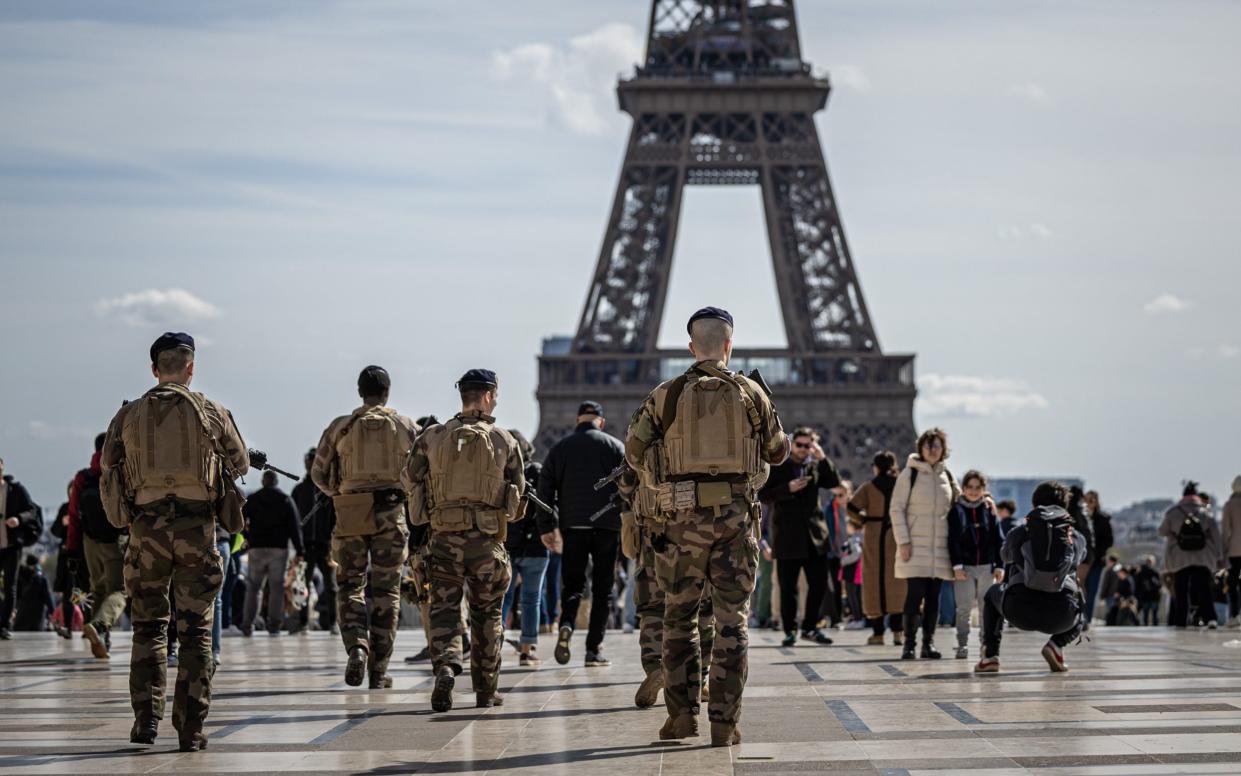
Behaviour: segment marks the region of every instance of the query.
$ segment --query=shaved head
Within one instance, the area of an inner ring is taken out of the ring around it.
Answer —
[[[700,358],[713,357],[723,359],[727,343],[732,339],[733,327],[726,322],[717,318],[703,318],[693,322],[690,330],[691,338],[695,351]]]

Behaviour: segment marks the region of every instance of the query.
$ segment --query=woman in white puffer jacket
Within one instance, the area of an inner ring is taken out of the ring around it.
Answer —
[[[937,427],[922,433],[917,442],[917,453],[909,456],[907,465],[897,479],[891,499],[892,529],[899,547],[894,576],[908,581],[904,610],[904,641],[902,659],[914,659],[916,635],[921,614],[923,638],[921,657],[935,659],[942,657],[933,642],[937,619],[940,588],[943,580],[954,579],[948,547],[948,527],[946,517],[961,492],[945,464],[949,452],[945,432]]]

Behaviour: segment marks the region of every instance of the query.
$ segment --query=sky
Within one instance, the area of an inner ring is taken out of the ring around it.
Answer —
[[[630,122],[615,106],[615,80],[641,57],[649,4],[633,0],[431,3],[420,0],[173,2],[15,0],[0,5],[0,386],[0,458],[49,510],[119,405],[150,387],[148,345],[162,330],[189,330],[199,341],[196,387],[231,408],[247,441],[293,471],[328,421],[356,405],[356,373],[371,362],[393,373],[392,405],[412,416],[455,412],[453,382],[466,369],[483,365],[501,374],[500,422],[534,432],[536,358],[543,336],[573,333],[596,262]],[[817,119],[854,260],[885,353],[917,353],[917,424],[948,429],[954,469],[978,468],[994,476],[1080,475],[1114,506],[1175,491],[1186,476],[1223,495],[1241,468],[1241,315],[1236,227],[1241,173],[1241,4],[1207,0],[1150,1],[818,0],[797,4],[805,57],[834,81],[828,108]],[[661,345],[680,347],[687,313],[707,303],[729,307],[738,319],[737,346],[784,344],[757,188],[700,188],[686,194]]]

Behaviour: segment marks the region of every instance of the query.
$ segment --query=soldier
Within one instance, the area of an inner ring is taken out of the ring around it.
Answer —
[[[229,521],[224,499],[226,486],[249,469],[246,447],[229,412],[221,405],[187,389],[194,375],[194,340],[188,334],[166,332],[150,348],[152,372],[159,384],[137,400],[127,403],[111,421],[101,453],[101,486],[107,518],[117,527],[130,526],[130,538],[123,571],[124,590],[131,599],[133,634],[130,675],[130,695],[135,717],[130,742],[152,745],[165,707],[170,584],[175,597],[177,637],[180,655],[173,705],[173,726],[178,732],[181,751],[198,751],[208,746],[203,727],[208,712],[212,672],[211,632],[216,595],[223,582],[223,563],[215,541],[216,520]]]
[[[406,560],[409,531],[406,508],[407,495],[400,483],[401,469],[420,430],[414,422],[387,406],[391,380],[385,369],[374,365],[364,368],[358,378],[358,391],[363,403],[350,414],[334,419],[321,436],[310,475],[316,487],[332,498],[337,520],[331,538],[332,555],[337,564],[338,625],[348,657],[344,681],[351,686],[360,686],[365,672],[371,689],[391,688],[393,682],[387,672],[398,625],[402,568]],[[368,568],[372,605],[369,613],[367,605]]]
[[[504,429],[495,425],[493,413],[497,404],[498,382],[494,371],[472,368],[457,383],[463,410],[444,424],[432,426],[419,439],[402,478],[411,492],[410,502],[415,526],[430,522],[429,561],[431,580],[431,657],[436,679],[431,699],[433,711],[450,711],[455,678],[463,670],[461,604],[464,589],[468,587],[471,674],[478,708],[502,705],[503,700],[497,691],[503,632],[501,618],[503,598],[511,578],[509,557],[504,545],[508,524],[524,516],[524,466],[518,442]]]
[[[695,623],[705,587],[709,582],[717,628],[710,674],[709,716],[713,746],[727,746],[741,742],[737,727],[747,668],[747,616],[759,553],[754,528],[759,513],[753,486],[765,463],[781,463],[789,453],[789,444],[773,406],[758,382],[726,369],[732,348],[733,319],[725,310],[709,307],[698,311],[689,319],[690,349],[697,362],[683,375],[656,387],[633,416],[626,441],[626,457],[631,467],[650,477],[665,532],[652,537],[657,581],[666,595],[663,646],[665,701],[669,715],[660,733],[661,740],[697,736],[699,701],[700,664]]]

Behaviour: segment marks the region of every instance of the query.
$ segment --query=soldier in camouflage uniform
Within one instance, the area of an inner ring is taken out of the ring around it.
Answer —
[[[442,712],[452,709],[455,677],[463,671],[461,601],[468,587],[471,675],[478,708],[502,705],[503,699],[497,692],[503,637],[501,618],[503,598],[512,576],[505,541],[508,523],[524,515],[524,464],[518,443],[506,430],[495,425],[494,410],[497,404],[498,380],[491,370],[472,369],[458,383],[463,410],[447,422],[430,427],[420,436],[402,478],[411,493],[410,501],[415,525],[429,523],[431,532],[428,545],[431,580],[431,655],[436,680],[431,699],[433,711]]]
[[[348,657],[344,681],[351,686],[359,686],[367,673],[371,690],[393,686],[387,671],[397,633],[402,569],[406,559],[409,530],[406,507],[407,495],[400,481],[401,471],[420,429],[412,420],[385,406],[389,397],[390,377],[384,368],[368,365],[358,377],[358,392],[364,403],[350,414],[334,419],[320,438],[310,476],[317,487],[332,498],[337,517],[332,539],[332,555],[337,565],[337,599],[339,628]],[[366,601],[368,570],[372,603],[369,612]]]
[[[223,580],[223,561],[216,547],[215,526],[225,477],[240,476],[250,468],[246,448],[229,412],[221,405],[187,389],[194,374],[194,340],[185,333],[165,333],[151,347],[152,373],[160,383],[144,396],[123,406],[109,425],[100,460],[106,493],[105,506],[110,523],[130,527],[130,539],[124,561],[123,578],[126,595],[132,600],[133,641],[130,672],[130,695],[135,717],[130,742],[153,744],[165,708],[170,586],[174,595],[179,656],[172,717],[182,752],[207,748],[203,725],[208,713],[213,666],[211,640],[215,598]]]
[[[704,592],[709,582],[717,627],[710,676],[709,716],[713,746],[739,744],[738,724],[747,669],[749,598],[754,586],[758,552],[755,530],[758,514],[753,483],[765,463],[776,464],[786,459],[790,446],[771,401],[758,382],[727,370],[733,328],[731,315],[716,308],[703,308],[689,320],[690,348],[696,361],[686,374],[657,386],[633,416],[626,440],[626,457],[631,467],[648,476],[656,491],[664,532],[652,538],[657,580],[665,595],[663,654],[665,701],[669,716],[660,732],[661,740],[697,736],[699,703],[700,661],[696,621]]]

